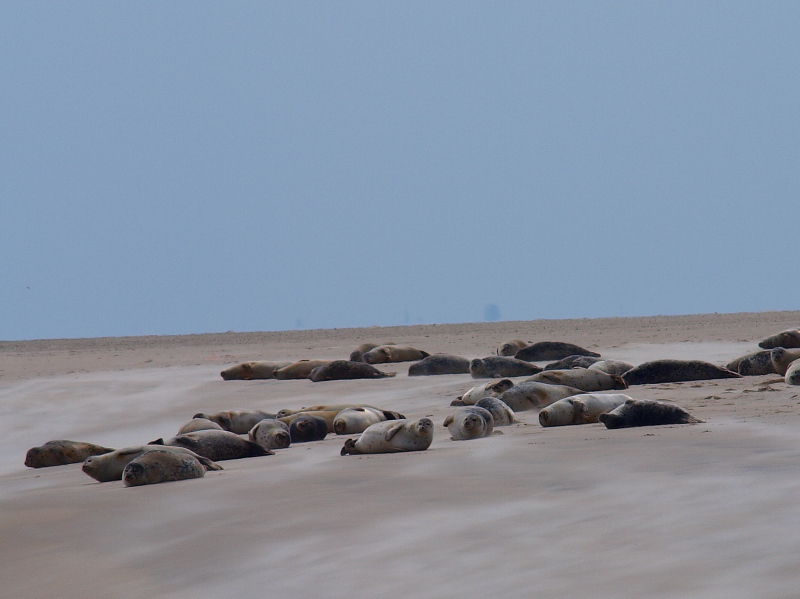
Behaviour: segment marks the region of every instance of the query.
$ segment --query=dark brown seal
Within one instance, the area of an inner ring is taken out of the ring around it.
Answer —
[[[599,415],[599,420],[609,429],[675,424],[686,424],[703,422],[694,417],[682,408],[676,405],[653,400],[642,400],[630,399],[613,410]]]
[[[469,373],[470,369],[470,361],[466,358],[459,356],[447,354],[434,354],[410,365],[408,375],[413,376],[455,374],[462,374]]]
[[[37,468],[56,466],[84,462],[89,456],[102,455],[114,451],[114,449],[96,445],[90,443],[65,440],[53,440],[47,442],[43,445],[29,449],[24,462],[26,467]]]
[[[312,371],[308,378],[315,382],[335,380],[364,379],[372,379],[393,377],[396,373],[385,373],[371,365],[364,362],[341,360],[335,360],[328,364],[317,368]]]
[[[245,439],[234,433],[222,430],[202,430],[176,436],[166,441],[159,439],[150,443],[150,445],[161,445],[183,447],[190,450],[199,455],[213,461],[219,461],[269,455],[274,455],[273,451],[267,449],[252,441]]]
[[[622,377],[628,385],[649,384],[729,378],[740,378],[741,375],[723,367],[699,360],[683,360],[663,359],[644,363],[626,372]]]
[[[577,355],[599,357],[599,354],[573,344],[563,342],[543,341],[528,346],[518,351],[514,356],[518,359],[531,362],[536,361],[559,360],[572,355]]]
[[[542,368],[528,362],[509,357],[495,356],[489,356],[481,359],[479,358],[473,359],[470,363],[470,373],[473,378],[497,378],[521,376],[528,376],[541,372]]]

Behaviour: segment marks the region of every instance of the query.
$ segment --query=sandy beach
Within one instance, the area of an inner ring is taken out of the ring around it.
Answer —
[[[674,401],[705,422],[701,424],[608,430],[601,424],[544,429],[535,411],[517,413],[519,423],[502,429],[503,434],[472,441],[452,441],[443,425],[453,399],[478,382],[467,374],[408,378],[408,363],[381,365],[396,378],[315,383],[307,380],[223,381],[218,374],[225,366],[248,360],[344,359],[363,341],[408,343],[427,351],[453,353],[470,358],[492,355],[498,343],[511,338],[566,341],[636,364],[659,358],[703,359],[720,365],[755,350],[763,337],[800,325],[800,311],[435,325],[401,327],[0,342],[0,428],[1,598],[265,597],[459,597],[796,598],[800,584],[800,391],[775,375],[630,387],[631,397]],[[373,404],[414,418],[431,417],[436,425],[433,445],[425,452],[340,457],[344,438],[331,434],[323,441],[293,445],[270,456],[221,462],[224,469],[196,480],[127,488],[120,481],[100,484],[83,473],[79,464],[33,470],[22,465],[26,450],[52,439],[73,439],[117,448],[172,436],[195,413],[237,408],[279,409],[348,402]]]

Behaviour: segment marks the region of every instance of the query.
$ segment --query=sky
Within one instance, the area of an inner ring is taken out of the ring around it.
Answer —
[[[21,0],[0,3],[0,340],[272,330],[436,323],[800,309],[800,277],[796,275],[800,158],[800,2],[575,2],[361,1],[60,3]]]

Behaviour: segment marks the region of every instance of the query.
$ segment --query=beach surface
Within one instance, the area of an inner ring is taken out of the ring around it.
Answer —
[[[800,311],[635,318],[556,320],[252,333],[0,342],[0,556],[2,598],[141,598],[196,599],[200,597],[440,597],[796,598],[800,580],[800,391],[776,375],[637,386],[624,391],[631,397],[674,401],[704,423],[610,430],[599,424],[542,429],[536,411],[518,412],[519,422],[484,440],[452,441],[443,425],[453,399],[481,381],[464,374],[408,378],[408,362],[380,366],[396,378],[313,383],[308,380],[223,381],[218,372],[231,364],[251,360],[345,359],[362,341],[408,343],[427,351],[485,358],[505,339],[568,341],[633,365],[658,358],[703,359],[720,365],[755,350],[763,337],[800,325]],[[220,462],[225,469],[195,480],[128,488],[120,481],[99,484],[82,472],[79,464],[32,470],[22,465],[27,449],[54,439],[72,439],[118,448],[170,437],[196,413],[249,407],[269,412],[315,404],[365,403],[435,421],[434,442],[426,452],[340,457],[344,437],[330,435],[323,441],[293,445],[270,456]]]

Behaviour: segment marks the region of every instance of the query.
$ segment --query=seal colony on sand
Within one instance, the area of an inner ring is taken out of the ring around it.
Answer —
[[[664,359],[644,363],[622,375],[623,380],[629,385],[651,384],[673,382],[730,378],[740,378],[741,375],[725,368],[706,362],[698,360],[684,360]]]
[[[40,446],[31,448],[27,451],[24,463],[29,468],[42,468],[83,462],[90,456],[106,454],[114,451],[114,449],[88,443],[68,440],[51,440]]]
[[[683,424],[698,423],[703,422],[695,418],[684,409],[676,405],[660,401],[628,399],[626,402],[609,412],[600,414],[599,419],[609,429],[675,424]]]
[[[432,444],[434,427],[432,421],[428,418],[422,418],[418,420],[402,420],[379,422],[368,427],[358,439],[347,439],[340,453],[343,456],[347,455],[389,453],[426,450]]]
[[[531,362],[540,361],[559,360],[572,355],[579,355],[596,357],[600,357],[600,354],[570,343],[547,341],[542,341],[528,346],[519,350],[514,356],[518,359]]]

